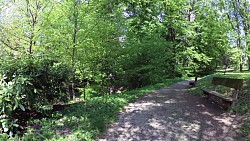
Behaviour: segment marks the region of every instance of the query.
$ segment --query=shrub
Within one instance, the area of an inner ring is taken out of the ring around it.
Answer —
[[[56,60],[49,58],[26,56],[28,57],[14,59],[1,62],[0,69],[0,104],[1,111],[0,114],[0,127],[4,130],[1,130],[5,133],[9,133],[11,137],[14,133],[18,133],[18,129],[22,127],[18,124],[18,120],[13,116],[18,112],[26,112],[26,108],[30,111],[37,112],[45,114],[52,109],[54,103],[62,102],[66,102],[68,97],[67,92],[67,84],[69,80],[70,69],[66,64],[60,63]]]

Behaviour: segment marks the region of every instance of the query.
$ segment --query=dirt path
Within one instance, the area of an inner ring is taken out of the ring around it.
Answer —
[[[240,135],[236,133],[237,126],[237,122],[235,115],[231,115],[221,110],[215,105],[204,100],[203,98],[187,93],[185,89],[189,88],[188,81],[183,81],[170,86],[156,91],[141,98],[137,101],[128,105],[123,113],[120,114],[117,122],[109,126],[106,133],[105,133],[97,140],[102,141],[139,141],[143,140],[154,141],[156,140],[161,141],[194,141],[198,140],[205,141],[237,141],[241,140]]]

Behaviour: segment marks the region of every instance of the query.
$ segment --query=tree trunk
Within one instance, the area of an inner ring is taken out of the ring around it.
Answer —
[[[75,100],[75,91],[74,88],[75,90],[75,85],[73,81],[71,84],[71,99],[74,100]]]
[[[241,30],[239,20],[240,19],[236,16],[238,15],[235,15],[237,23],[237,29],[236,27],[237,31],[237,47],[242,50],[243,50],[242,46],[241,45]],[[244,71],[243,70],[243,56],[241,56],[240,59],[240,72]]]
[[[247,55],[248,59],[248,71],[250,71],[250,49],[248,37],[248,30],[245,30],[246,46],[248,51]]]
[[[73,43],[72,52],[72,59],[71,57],[72,61],[71,59],[72,63],[72,82],[71,87],[72,87],[71,91],[72,89],[71,95],[72,93],[72,98],[74,101],[75,97],[75,63],[76,49],[77,39],[76,35],[77,37],[78,27],[78,16],[77,5],[77,1],[74,2],[74,7],[73,11],[74,9],[73,16],[74,22],[74,26],[72,38]]]

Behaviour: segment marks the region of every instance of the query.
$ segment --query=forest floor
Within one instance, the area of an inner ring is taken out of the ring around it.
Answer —
[[[129,104],[119,116],[116,122],[108,126],[106,132],[99,137],[98,141],[123,141],[156,140],[161,141],[165,140],[178,141],[186,141],[184,140],[193,141],[197,140],[208,141],[212,140],[215,141],[236,141],[243,140],[239,130],[239,124],[242,119],[234,114],[222,110],[217,105],[207,101],[203,98],[199,96],[196,96],[187,92],[187,89],[190,88],[188,81],[182,81],[175,84],[148,94],[140,98],[135,102]]]

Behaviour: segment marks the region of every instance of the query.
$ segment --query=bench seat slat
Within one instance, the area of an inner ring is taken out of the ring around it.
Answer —
[[[211,94],[215,96],[219,97],[225,100],[226,101],[234,101],[235,99],[231,97],[226,96],[215,91],[210,91],[210,95]]]
[[[226,101],[235,101],[235,99],[231,97],[226,96],[215,91],[210,91],[205,89],[201,90],[203,91],[203,94],[208,95],[206,96],[213,95],[219,97],[225,100]]]

